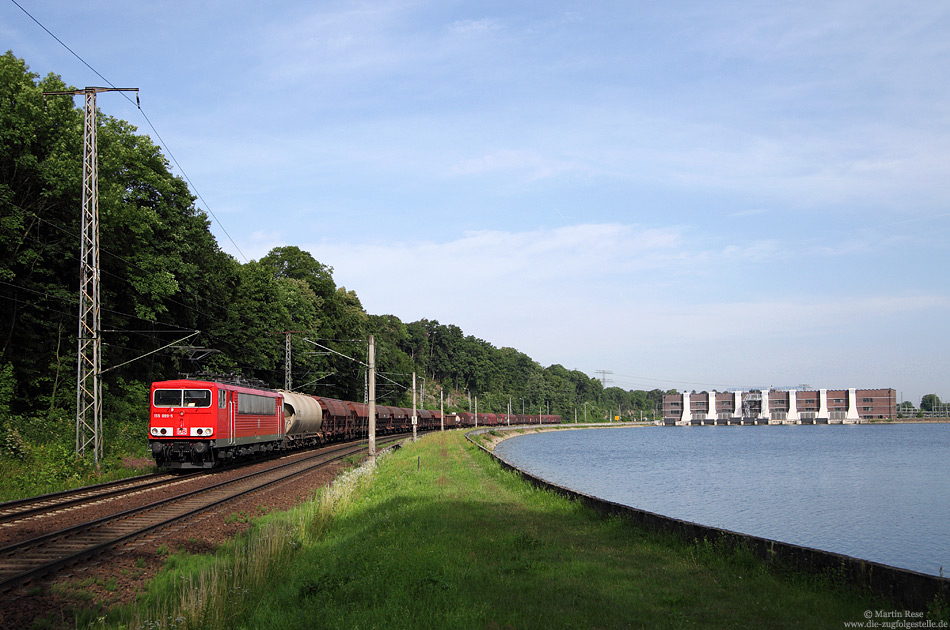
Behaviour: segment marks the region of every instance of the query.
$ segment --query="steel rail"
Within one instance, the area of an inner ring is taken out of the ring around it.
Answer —
[[[110,482],[23,499],[0,503],[0,523],[13,521],[92,501],[116,496],[161,485],[173,480],[185,478],[182,476],[170,475],[166,473],[154,473]]]

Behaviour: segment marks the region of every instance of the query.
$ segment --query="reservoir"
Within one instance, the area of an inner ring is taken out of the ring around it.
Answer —
[[[551,432],[518,436],[499,443],[494,452],[516,467],[560,486],[636,508],[692,522],[852,556],[933,575],[950,574],[950,424],[835,425],[642,427]]]

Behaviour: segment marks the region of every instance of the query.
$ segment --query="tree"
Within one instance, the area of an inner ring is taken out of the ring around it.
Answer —
[[[82,152],[82,117],[68,98],[54,99],[45,107],[41,91],[67,89],[58,76],[50,75],[40,83],[24,62],[8,51],[0,59],[0,231],[0,360],[12,363],[17,395],[11,402],[11,411],[18,413],[25,404],[32,408],[65,404],[74,397],[67,378],[75,361],[76,296],[78,285],[78,242]]]
[[[420,320],[406,325],[407,334],[405,339],[400,342],[401,349],[408,355],[410,359],[416,366],[417,371],[422,374],[431,374],[429,367],[429,362],[431,351],[429,341],[429,331],[426,325],[426,320]]]
[[[935,394],[927,394],[922,397],[920,405],[920,411],[926,411],[931,412],[935,410],[941,403],[940,398]]]
[[[410,358],[403,349],[408,339],[408,328],[394,315],[369,315],[367,321],[368,332],[374,334],[376,349],[375,355],[377,371],[377,403],[404,406],[411,403],[411,374],[415,369]]]
[[[332,276],[333,268],[319,262],[309,253],[295,246],[284,246],[273,249],[259,261],[262,266],[270,271],[277,278],[287,278],[305,281],[309,285],[315,294],[325,301],[329,300],[336,291],[336,286]]]

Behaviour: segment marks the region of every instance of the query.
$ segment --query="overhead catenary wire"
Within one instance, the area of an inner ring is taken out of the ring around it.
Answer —
[[[115,315],[159,325],[177,327],[182,331],[190,331],[194,329],[155,319],[151,319],[113,309],[102,307],[102,311]],[[205,295],[196,293],[186,288],[179,286],[180,294],[187,295],[210,305],[221,309],[235,317],[239,315],[227,305],[217,302]],[[67,235],[78,238],[79,234],[29,210],[13,204],[18,209],[29,214],[41,222]],[[210,317],[210,314],[194,305],[177,300],[170,296],[160,298],[163,303],[173,304],[199,316]],[[14,288],[57,299],[75,305],[75,298],[66,298],[39,291],[26,287],[0,281],[5,284]],[[136,263],[105,248],[100,247],[102,252],[146,274],[151,273]],[[115,274],[106,270],[99,270],[103,275],[113,278],[131,286],[129,278]],[[227,339],[217,340],[233,347],[237,347]],[[214,335],[208,332],[204,334]]]
[[[366,368],[370,368],[369,364],[359,359],[354,358],[322,345],[308,338],[303,338],[303,341],[310,343],[331,353],[338,355],[355,363]],[[385,376],[377,371],[377,375],[397,386],[401,388],[409,389],[396,381]],[[360,340],[351,340],[355,342]]]
[[[142,107],[137,94],[135,105],[152,131],[158,139],[160,144],[171,159],[191,188],[197,198],[204,204],[205,208],[246,263],[249,260],[234,240],[224,225],[213,211],[185,170],[178,161],[169,147]],[[78,60],[112,88],[117,87],[51,31],[34,16],[15,0],[10,1]],[[132,104],[132,99],[123,93],[122,95]]]
[[[194,328],[181,326],[177,324],[149,318],[101,306],[102,311],[111,314],[154,324],[180,328],[181,331],[192,331]],[[57,223],[39,215],[34,211],[15,204],[9,204],[15,208],[28,214],[38,221],[64,234],[74,238],[80,238],[80,234]],[[53,298],[68,304],[75,304],[75,299],[50,294],[48,291],[40,291],[24,286],[2,282],[16,290],[28,292],[48,298]],[[209,313],[199,308],[194,304],[189,304],[176,300],[170,296],[164,296],[159,299],[164,304],[173,304],[199,316],[210,317]],[[179,286],[180,293],[191,296],[236,316],[235,312],[227,305],[218,303],[206,296],[197,294],[183,287]],[[105,248],[100,248],[102,253],[110,256],[132,268],[136,269],[144,274],[153,273],[134,262]],[[114,278],[126,284],[131,284],[131,280],[127,277],[121,276],[107,270],[99,269],[102,275]],[[66,313],[31,303],[23,302],[15,297],[2,296],[11,301],[38,308],[45,308],[51,312]],[[225,338],[217,341],[236,347]],[[25,238],[36,238],[28,232]]]
[[[233,239],[224,224],[219,220],[190,177],[175,156],[168,144],[155,126],[142,106],[137,92],[134,104],[148,125],[171,160],[179,170],[197,198],[204,204],[205,208],[221,229],[244,261],[248,263],[248,258]],[[101,73],[15,0],[11,0],[17,7],[44,31],[99,78],[114,89],[116,85]],[[154,323],[159,323],[149,319],[108,309],[101,309],[107,312]],[[207,314],[191,306],[165,297],[161,300],[171,302],[200,314]],[[144,269],[128,260],[111,252],[104,252],[113,256],[129,265],[147,273]],[[28,210],[36,218],[50,225],[54,224]],[[121,95],[132,104],[131,100],[126,94]],[[31,290],[27,288],[9,285],[19,289]],[[208,299],[203,296],[194,296],[197,298]],[[359,341],[357,340],[335,340],[339,341]],[[120,278],[128,283],[128,278]],[[229,345],[235,345],[223,339]],[[174,324],[166,324],[164,325],[177,326]],[[345,357],[347,356],[331,351]],[[116,275],[104,272],[108,275]],[[69,233],[68,229],[63,231]]]
[[[78,239],[80,236],[78,232],[73,231],[37,214],[33,211],[14,204],[10,205],[15,208],[31,215],[39,221],[67,235]],[[217,302],[205,295],[195,293],[179,285],[179,293],[202,300],[210,305],[217,307],[232,315],[237,315],[228,305]],[[145,269],[136,263],[100,245],[100,252],[110,256],[146,274],[150,274],[154,272]],[[198,314],[207,315],[209,314],[196,308],[192,305],[177,301],[167,295],[161,299]],[[104,269],[100,269],[100,273],[131,285],[130,280],[126,277],[120,276]],[[125,314],[123,315],[156,323],[163,323],[156,320],[150,320],[136,316]],[[333,340],[337,341],[349,341],[347,340]],[[176,324],[166,324],[174,326]]]
[[[680,380],[674,379],[660,379],[648,377],[620,374],[616,374],[615,376],[631,379],[636,379],[636,381],[646,381],[663,383],[684,384],[717,387],[727,387],[729,384],[717,383],[710,383]]]
[[[115,315],[153,324],[180,328],[180,332],[189,332],[195,329],[156,319],[151,319],[102,306],[102,311]],[[228,305],[220,303],[203,294],[196,293],[184,287],[179,286],[179,293],[191,297],[208,305],[218,308],[236,318],[241,316]],[[14,204],[16,208],[30,215],[39,221],[64,234],[78,238],[79,234],[30,210]],[[209,313],[193,304],[185,303],[169,296],[161,298],[162,303],[174,304],[198,316],[210,317]],[[217,335],[210,331],[202,331],[202,335],[209,337],[212,343],[236,349],[241,348],[225,336]],[[134,262],[101,246],[102,252],[145,274],[151,273]],[[70,304],[75,304],[75,297],[67,298],[0,281],[3,284],[40,295],[45,295]],[[366,343],[363,339],[320,339],[320,341],[339,343]],[[112,273],[106,270],[101,270],[102,274],[113,278],[131,286],[129,278]],[[261,368],[256,366],[237,365],[238,368],[278,373],[278,369]],[[334,384],[322,384],[323,387],[341,387]],[[107,347],[118,347],[113,344],[106,344]],[[129,329],[120,332],[131,333]],[[68,315],[61,311],[53,311]],[[329,352],[321,354],[333,354]],[[335,372],[329,376],[338,374]]]
[[[177,330],[105,330],[101,332],[133,334],[152,339],[157,339],[151,333],[160,334],[190,332],[212,337],[216,343],[235,348],[239,348],[226,337],[220,337],[207,331],[198,331],[183,327]],[[59,310],[39,303],[35,301],[28,302],[9,295],[0,295],[2,299],[30,308],[71,318],[75,316],[74,312]],[[63,303],[75,304],[76,298],[59,296],[0,280],[0,284],[50,299]],[[263,368],[236,362],[233,366],[238,369],[277,374],[282,371],[275,368]],[[102,310],[123,316],[175,327],[176,325],[165,322],[146,320],[134,315],[108,309]],[[105,342],[104,347],[120,350],[131,351],[136,350],[116,343]],[[332,372],[316,380],[300,387],[304,387],[329,377],[336,376],[339,372]],[[324,383],[320,386],[339,390],[341,385],[334,383]]]
[[[181,339],[172,342],[164,346],[124,362],[110,367],[106,369],[101,370],[101,373],[105,373],[133,362],[165,349],[176,345],[198,334],[201,331],[196,331],[191,334]]]

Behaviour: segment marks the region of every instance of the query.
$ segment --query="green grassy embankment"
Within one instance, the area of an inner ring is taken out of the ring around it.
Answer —
[[[122,627],[173,628],[548,628],[637,627],[842,628],[844,622],[862,622],[866,610],[892,607],[817,578],[778,576],[745,552],[724,552],[705,542],[690,544],[643,531],[621,518],[604,519],[584,507],[530,486],[454,432],[436,433],[380,459],[378,468],[348,474],[314,501],[291,512],[264,517],[247,537],[219,550],[215,557],[173,556],[169,569],[153,582],[134,610],[111,615],[109,621]]]

